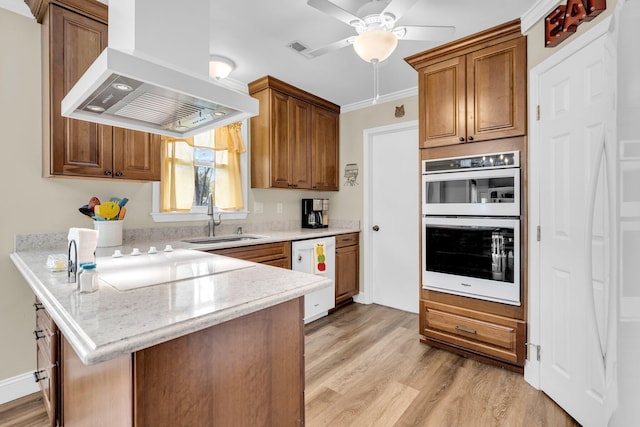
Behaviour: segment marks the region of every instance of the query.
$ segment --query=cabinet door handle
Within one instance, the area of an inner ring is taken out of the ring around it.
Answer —
[[[468,139],[469,141],[473,141],[474,139],[474,137],[473,136],[469,136]]]
[[[465,138],[464,137],[460,137],[459,140],[460,142],[464,142],[465,140]]]
[[[104,174],[107,176],[112,176],[112,171],[110,170],[105,170]]]
[[[118,177],[124,176],[122,175],[124,174],[120,171],[116,172],[115,176]]]
[[[467,333],[476,335],[477,333],[477,331],[476,330],[472,330],[462,327],[458,325],[456,325],[455,328],[456,330]]]
[[[44,305],[42,303],[38,302],[36,303],[34,303],[33,306],[35,310],[36,311],[45,309]]]
[[[38,330],[34,330],[33,332],[35,336],[35,340],[38,341],[36,340],[42,339],[46,337],[44,334],[43,335],[39,335],[43,333],[43,331],[44,330],[40,329]]]
[[[43,375],[45,372],[45,370],[38,370],[40,371],[35,371],[33,374],[35,382],[37,383],[46,379],[48,378],[45,376],[40,376]]]

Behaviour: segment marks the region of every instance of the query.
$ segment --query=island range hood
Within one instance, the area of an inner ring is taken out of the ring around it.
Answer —
[[[109,0],[108,46],[91,65],[62,101],[62,116],[130,129],[177,137],[187,137],[256,115],[259,107],[256,99],[221,84],[208,76],[210,0]]]

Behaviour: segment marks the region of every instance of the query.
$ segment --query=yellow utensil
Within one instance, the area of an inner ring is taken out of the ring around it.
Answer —
[[[118,204],[114,202],[108,201],[110,202],[105,202],[100,205],[95,205],[94,212],[99,215],[108,220],[112,220],[117,219],[120,212],[120,208]]]

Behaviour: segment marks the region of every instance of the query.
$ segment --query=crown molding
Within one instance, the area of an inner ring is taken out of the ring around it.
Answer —
[[[418,87],[413,87],[411,88],[402,90],[381,96],[379,97],[377,105],[380,104],[418,95]],[[368,99],[354,103],[341,106],[340,113],[344,113],[365,108],[372,107],[373,105],[373,98]]]
[[[538,22],[546,16],[557,4],[561,3],[562,0],[538,0],[532,7],[521,16],[521,30],[523,34],[525,33],[530,29]]]

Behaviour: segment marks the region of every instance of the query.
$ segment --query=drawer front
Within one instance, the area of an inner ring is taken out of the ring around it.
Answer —
[[[291,259],[289,258],[281,258],[283,259],[279,259],[268,261],[263,262],[262,264],[268,265],[281,268],[287,269],[291,270]]]
[[[513,363],[521,365],[524,361],[524,350],[523,346],[524,332],[524,323],[513,319],[483,314],[478,315],[470,311],[466,312],[462,309],[457,308],[455,313],[448,309],[447,305],[426,302],[421,305],[422,333],[427,337]]]
[[[37,343],[38,349],[41,349],[50,356],[50,360],[54,362],[57,356],[56,352],[57,348],[55,339],[57,328],[55,324],[46,313],[45,309],[36,311],[36,327],[34,331],[34,336]]]
[[[349,233],[347,234],[336,235],[335,237],[336,241],[336,248],[338,248],[346,246],[350,246],[354,245],[359,244],[359,233]]]
[[[334,287],[327,287],[305,295],[304,298],[304,304],[305,308],[304,315],[305,323],[311,318],[322,313],[326,312],[335,306]]]
[[[50,359],[49,355],[42,351],[38,347],[37,356],[37,370],[34,375],[38,380],[38,384],[42,393],[44,405],[51,421],[53,422],[55,415],[56,401],[57,367]]]
[[[281,242],[248,246],[222,249],[209,251],[211,253],[227,256],[259,263],[271,261],[278,259],[288,258],[290,261],[291,251],[291,244],[288,242]]]

